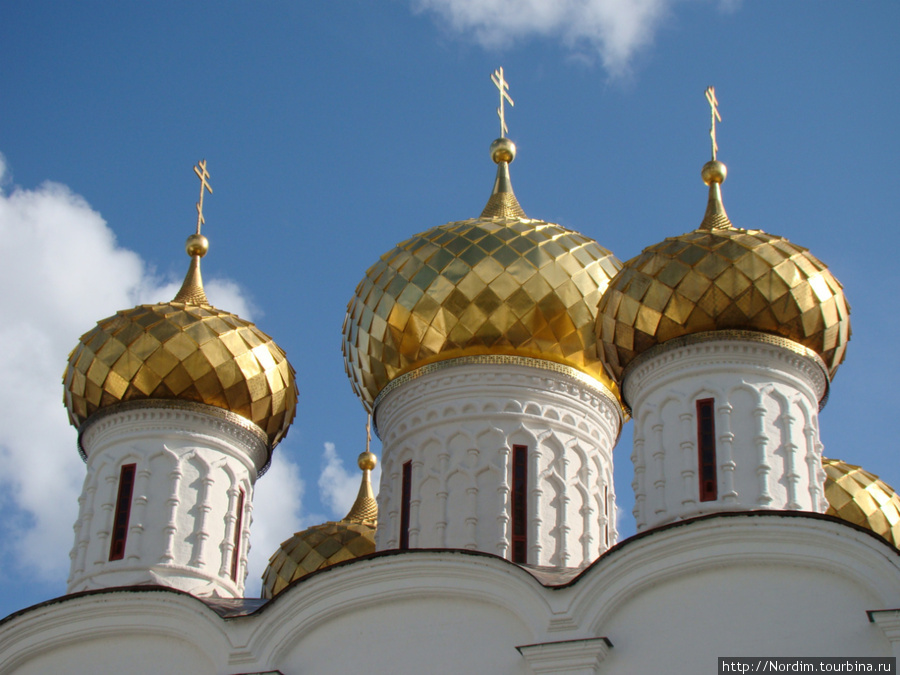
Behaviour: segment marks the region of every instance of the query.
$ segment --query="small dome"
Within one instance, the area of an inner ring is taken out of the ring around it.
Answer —
[[[373,553],[375,549],[378,509],[371,487],[370,474],[376,463],[376,456],[367,450],[359,455],[358,464],[363,473],[359,492],[356,500],[347,516],[340,521],[316,525],[295,534],[283,543],[272,556],[262,578],[262,597],[268,599],[278,594],[292,582],[325,567]]]
[[[263,576],[262,598],[271,598],[278,594],[292,582],[320,569],[375,552],[375,527],[369,524],[340,521],[316,525],[295,534],[282,544],[271,558]]]
[[[839,460],[823,458],[823,466],[826,474],[825,494],[829,507],[826,513],[871,530],[885,539],[894,546],[900,548],[900,496],[889,486],[883,482],[875,475],[859,467]]]
[[[194,171],[201,181],[197,231],[187,238],[186,250],[191,262],[182,286],[172,302],[138,306],[102,320],[82,337],[70,355],[63,378],[65,403],[71,424],[78,429],[96,412],[124,402],[160,399],[201,403],[234,413],[257,425],[266,435],[270,450],[285,436],[295,414],[297,394],[294,372],[283,351],[272,339],[249,322],[209,305],[203,286],[199,260],[209,251],[209,241],[200,232],[204,191],[213,192],[207,181],[206,161],[202,160]]]
[[[602,355],[615,379],[620,380],[624,370],[637,356],[656,345],[678,337],[711,331],[743,330],[767,333],[790,339],[818,353],[832,378],[843,359],[850,335],[849,307],[840,284],[825,265],[804,248],[762,231],[734,228],[721,203],[720,185],[726,174],[721,162],[710,162],[703,170],[703,178],[710,186],[710,196],[706,214],[699,228],[684,235],[668,238],[625,263],[601,300],[596,329],[602,344]]]
[[[526,218],[510,186],[507,160],[514,156],[513,144],[504,138],[505,144],[492,146],[492,156],[498,164],[497,182],[482,217],[437,226],[398,244],[369,269],[348,305],[343,329],[345,366],[355,391],[369,411],[380,391],[395,378],[430,363],[474,355],[519,355],[568,365],[616,389],[597,356],[593,327],[601,294],[622,263],[594,240],[559,225]]]

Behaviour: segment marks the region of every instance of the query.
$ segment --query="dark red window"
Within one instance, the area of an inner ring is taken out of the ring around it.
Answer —
[[[714,399],[697,400],[698,446],[699,472],[700,502],[717,500],[717,476],[714,407]]]
[[[409,549],[410,505],[411,507],[411,480],[412,466],[411,461],[407,461],[402,466],[402,482],[399,548],[404,550]]]
[[[245,498],[245,493],[242,487],[239,493],[233,540],[232,558],[231,567],[231,577],[233,581],[237,581],[240,556],[240,546],[242,538],[243,521],[243,517]]]
[[[121,467],[117,498],[116,500],[110,548],[109,561],[124,559],[124,555],[133,493],[136,464],[128,464]]]
[[[511,497],[512,561],[523,564],[527,562],[527,489],[528,481],[527,468],[528,450],[526,445],[514,445],[512,456],[512,493]]]
[[[609,546],[609,518],[608,485],[604,485],[604,519],[605,523],[604,530],[604,537],[605,545]]]

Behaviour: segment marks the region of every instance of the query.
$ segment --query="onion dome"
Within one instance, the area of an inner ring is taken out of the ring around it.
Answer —
[[[820,356],[831,378],[844,358],[850,335],[849,307],[840,284],[826,266],[804,248],[764,231],[735,228],[726,214],[721,197],[721,184],[726,178],[726,166],[715,159],[704,165],[701,175],[710,192],[705,215],[698,229],[645,248],[642,253],[625,263],[602,298],[596,329],[602,344],[602,355],[612,375],[620,382],[625,368],[638,356],[654,346],[676,338],[713,331],[747,331],[780,336],[808,348]]]
[[[231,313],[217,309],[209,304],[201,282],[200,259],[208,250],[208,239],[200,235],[199,231],[188,238],[186,247],[191,263],[182,287],[171,302],[143,305],[119,312],[101,321],[83,336],[70,354],[64,376],[64,400],[71,424],[80,429],[89,418],[100,411],[128,402],[162,400],[200,403],[235,413],[256,425],[264,432],[271,449],[284,437],[294,417],[297,399],[294,371],[281,348],[253,324]]]
[[[900,548],[900,496],[890,487],[873,474],[859,467],[839,460],[823,458],[822,462],[826,474],[825,489],[825,496],[829,504],[826,514],[834,516],[868,529],[879,535],[896,547]]]
[[[368,450],[358,456],[358,465],[363,472],[360,489],[356,500],[346,517],[339,521],[313,526],[295,534],[283,543],[271,558],[263,575],[262,598],[272,598],[294,581],[325,567],[373,553],[375,549],[375,536],[377,525],[378,507],[371,487],[370,474],[377,464],[376,456]]]
[[[388,384],[426,365],[458,358],[524,357],[567,366],[605,384],[614,393],[616,384],[607,376],[598,357],[593,328],[600,296],[622,263],[592,239],[556,224],[527,218],[513,192],[508,169],[515,156],[515,144],[503,137],[491,145],[491,155],[498,168],[493,192],[480,217],[441,225],[411,237],[384,254],[367,272],[348,305],[342,333],[345,367],[354,389],[368,411]]]

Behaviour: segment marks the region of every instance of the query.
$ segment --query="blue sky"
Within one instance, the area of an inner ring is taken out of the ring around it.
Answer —
[[[212,244],[202,268],[212,304],[251,318],[284,348],[298,373],[301,407],[271,471],[259,482],[254,527],[254,576],[278,543],[300,527],[343,515],[358,483],[354,460],[365,444],[365,415],[344,374],[339,339],[346,304],[368,266],[400,240],[436,225],[479,215],[489,195],[495,171],[487,149],[499,131],[491,72],[503,65],[516,106],[506,111],[510,137],[519,145],[511,179],[526,214],[582,231],[626,261],[652,242],[693,229],[702,218],[707,196],[698,172],[709,156],[707,85],[715,85],[720,103],[719,157],[730,169],[723,191],[730,218],[739,227],[763,229],[810,248],[842,280],[852,306],[853,339],[820,420],[826,455],[861,465],[900,487],[896,440],[898,238],[900,133],[897,125],[900,4],[665,0],[411,1],[78,3],[8,0],[0,30],[0,279],[6,291],[0,298],[0,493],[0,615],[63,593],[83,467],[64,415],[60,378],[68,352],[95,321],[134,304],[171,299],[188,265],[182,244],[194,226],[198,185],[191,166],[206,157],[214,193],[205,199],[205,232]],[[633,533],[629,425],[615,454],[622,535]],[[257,575],[248,579],[248,595],[259,592]]]

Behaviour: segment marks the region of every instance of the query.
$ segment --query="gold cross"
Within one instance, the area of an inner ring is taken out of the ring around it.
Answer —
[[[710,135],[712,146],[712,159],[716,161],[718,148],[716,136],[716,121],[721,122],[722,120],[718,111],[718,102],[716,98],[714,86],[708,86],[705,93],[711,108],[711,122]]]
[[[510,106],[514,106],[514,102],[510,97],[508,93],[509,84],[505,81],[502,66],[491,75],[492,82],[498,89],[500,93],[500,105],[496,112],[500,118],[501,130],[501,139],[509,132],[505,120],[504,100],[509,102]]]
[[[207,179],[210,177],[206,167],[206,160],[202,159],[194,169],[195,173],[201,182],[199,200],[196,205],[198,217],[196,233],[199,235],[201,231],[201,226],[205,221],[202,211],[203,207],[204,190],[205,188],[211,195],[213,191]]]
[[[371,436],[371,427],[372,417],[370,413],[367,417],[366,430],[366,452],[370,452]]]

